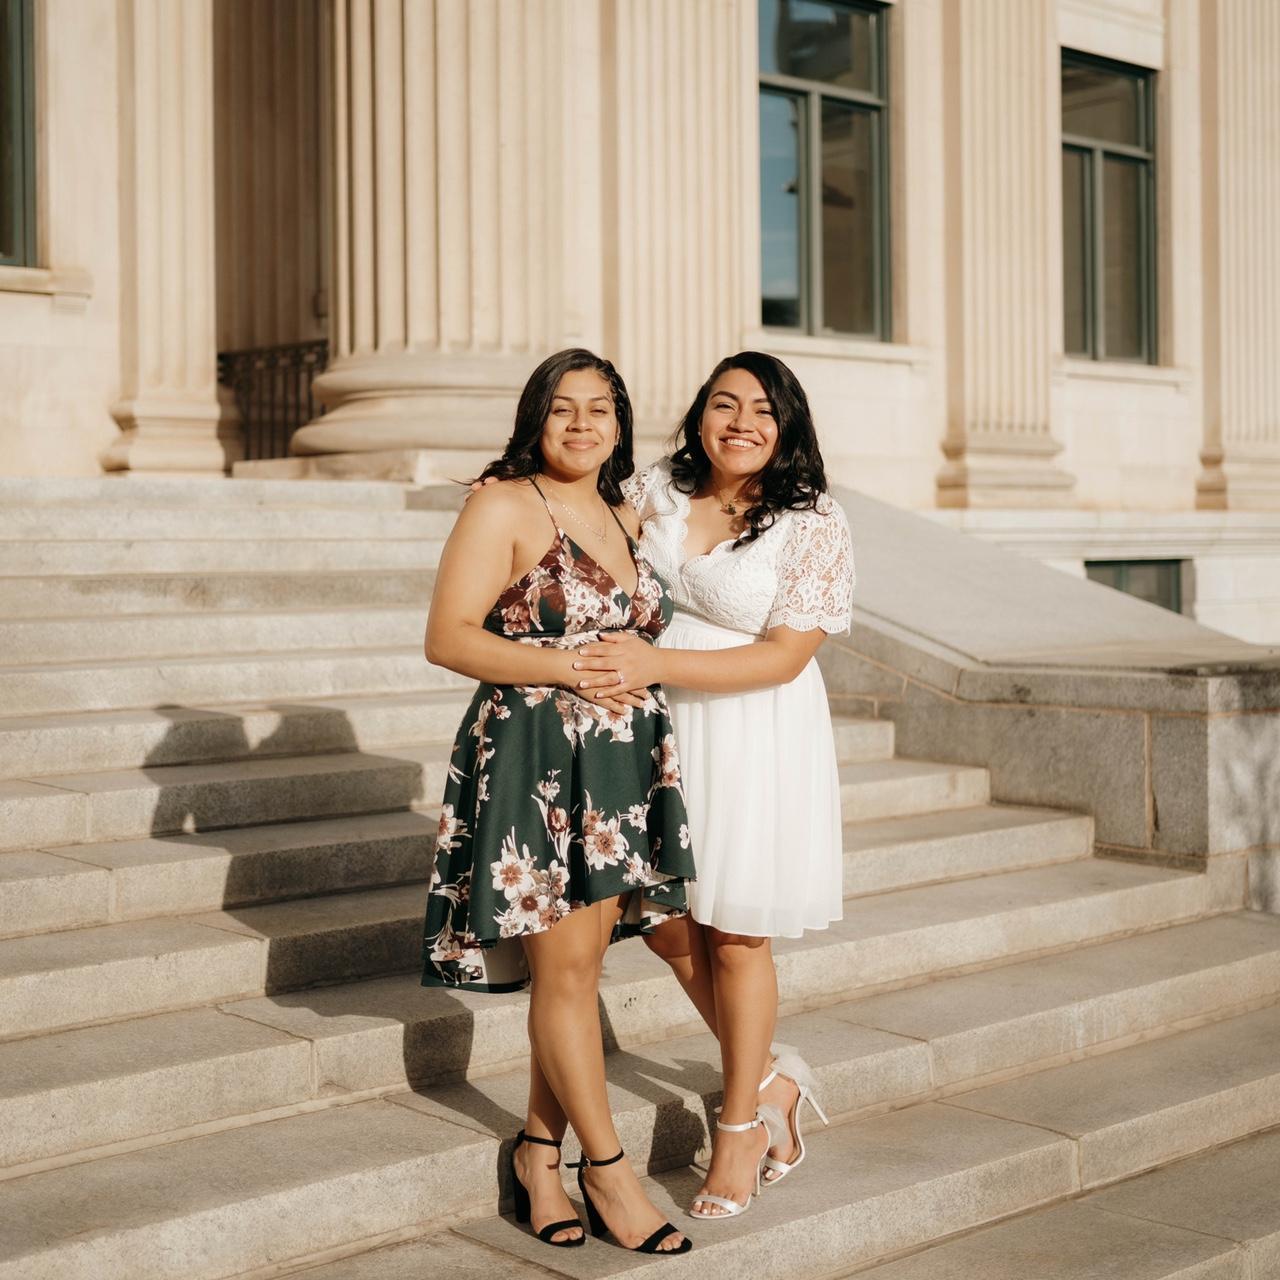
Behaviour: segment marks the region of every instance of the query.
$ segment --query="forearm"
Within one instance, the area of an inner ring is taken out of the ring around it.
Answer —
[[[513,685],[573,685],[576,672],[572,669],[573,654],[568,650],[524,644],[498,636],[480,626],[465,623],[449,627],[438,635],[428,631],[425,648],[427,661],[473,679],[487,683]]]
[[[801,651],[781,640],[766,638],[754,643],[715,650],[660,649],[662,684],[711,693],[744,692],[788,683],[799,675],[812,656],[811,652]]]

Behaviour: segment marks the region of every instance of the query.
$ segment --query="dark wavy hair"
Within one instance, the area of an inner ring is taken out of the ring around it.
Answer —
[[[513,432],[501,456],[486,467],[478,478],[515,479],[536,476],[546,463],[539,445],[543,431],[551,412],[556,389],[563,375],[577,370],[590,369],[599,373],[609,385],[618,427],[617,445],[599,471],[597,490],[608,506],[615,507],[624,501],[620,483],[634,472],[633,447],[633,412],[625,384],[612,363],[583,348],[573,348],[560,351],[548,357],[533,371],[523,389],[517,406]]]
[[[775,357],[756,351],[742,351],[720,361],[700,388],[675,433],[675,448],[671,463],[674,483],[682,493],[695,493],[710,481],[711,465],[700,436],[701,421],[715,383],[729,369],[743,369],[757,378],[770,402],[779,434],[775,453],[758,476],[758,489],[753,503],[745,513],[746,527],[733,545],[735,549],[755,540],[772,525],[779,511],[815,509],[819,495],[827,492],[828,484],[808,401],[802,386],[790,368]]]

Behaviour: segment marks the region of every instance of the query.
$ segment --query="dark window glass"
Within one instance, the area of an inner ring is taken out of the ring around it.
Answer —
[[[869,0],[758,0],[760,69],[762,323],[767,326],[888,337],[886,119],[884,88],[885,31],[882,8]]]
[[[1105,351],[1108,357],[1138,359],[1144,356],[1143,315],[1143,255],[1141,183],[1144,175],[1139,165],[1126,160],[1109,157],[1104,160],[1103,241]]]
[[[1145,146],[1143,95],[1144,80],[1133,75],[1079,62],[1064,64],[1062,75],[1062,133],[1100,141],[1136,146]]]
[[[1152,267],[1155,232],[1153,211],[1154,155],[1151,145],[1151,73],[1064,52],[1062,64],[1064,340],[1068,354],[1128,361],[1155,361],[1155,284]]]
[[[878,14],[830,0],[760,0],[758,8],[760,63],[764,73],[822,82],[848,89],[877,93],[875,45]]]
[[[1088,154],[1067,148],[1063,155],[1063,230],[1064,306],[1065,349],[1069,354],[1089,354],[1088,323],[1089,292],[1088,287],[1087,212]]]
[[[847,333],[873,333],[876,326],[875,303],[876,216],[872,201],[874,190],[873,117],[861,109],[837,101],[825,100],[822,105],[821,133],[822,158],[821,181],[822,214],[823,316],[825,327]]]
[[[1181,572],[1183,562],[1176,560],[1156,561],[1102,561],[1086,562],[1086,572],[1089,579],[1132,595],[1149,603],[1177,612],[1181,612]]]
[[[31,52],[32,20],[32,0],[0,0],[0,263],[11,265],[34,265],[33,155],[34,135]]]
[[[762,92],[760,103],[761,171],[762,317],[764,325],[798,328],[803,322],[801,310],[801,227],[800,155],[803,101],[790,95]]]

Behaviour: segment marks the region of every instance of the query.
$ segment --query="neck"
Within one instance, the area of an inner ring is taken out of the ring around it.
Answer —
[[[712,466],[710,476],[710,483],[717,497],[732,500],[736,502],[749,496],[755,491],[757,483],[757,475],[742,476],[725,474]]]
[[[595,470],[584,475],[566,473],[544,464],[539,477],[550,481],[568,496],[579,497],[585,500],[598,492],[599,469]]]

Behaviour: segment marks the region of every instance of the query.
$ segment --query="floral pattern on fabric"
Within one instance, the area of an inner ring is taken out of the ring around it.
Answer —
[[[686,909],[685,886],[694,869],[674,735],[663,690],[652,686],[643,706],[615,714],[560,686],[499,686],[481,683],[460,725],[451,757],[436,843],[425,925],[423,983],[493,991],[518,989],[529,980],[520,938],[549,929],[580,906],[630,892],[632,897],[614,938],[643,932]],[[486,629],[522,644],[571,648],[596,640],[604,631],[625,630],[655,640],[670,619],[672,607],[661,581],[629,538],[639,578],[634,594],[628,595],[602,567],[557,527],[555,541],[536,566],[500,594],[485,622]]]

